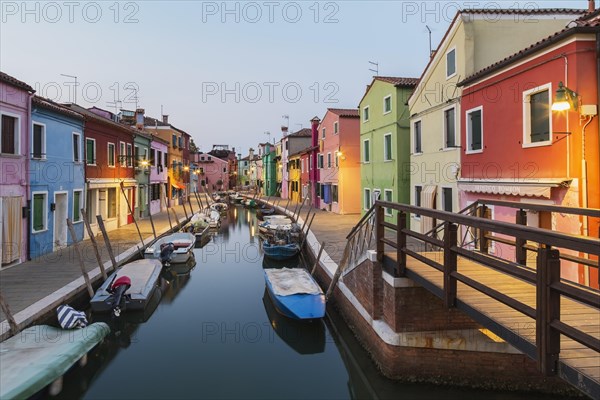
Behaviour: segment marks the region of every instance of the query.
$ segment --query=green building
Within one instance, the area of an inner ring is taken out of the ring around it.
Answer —
[[[152,163],[150,159],[151,136],[143,132],[139,132],[134,135],[134,155],[135,177],[138,187],[137,191],[138,195],[135,201],[136,218],[143,218],[149,216],[149,204],[150,170]]]
[[[410,95],[418,83],[418,79],[413,78],[385,77],[378,76],[373,79],[359,105],[360,119],[361,173],[361,202],[363,213],[367,211],[378,198],[387,201],[410,204],[410,176],[412,172],[410,161],[410,137],[409,112],[406,103]],[[392,212],[386,212],[387,221],[391,222]]]
[[[262,154],[263,154],[262,159],[263,163],[262,174],[262,179],[264,183],[262,190],[265,196],[275,196],[277,192],[277,187],[276,160],[276,153],[274,145],[267,143],[260,145],[263,147]]]

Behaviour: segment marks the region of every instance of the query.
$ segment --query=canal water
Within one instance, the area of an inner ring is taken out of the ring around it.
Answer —
[[[111,333],[88,357],[86,365],[74,367],[64,378],[63,390],[54,399],[138,399],[194,398],[198,399],[249,398],[272,399],[365,399],[370,398],[411,399],[527,399],[547,397],[524,394],[490,392],[394,382],[383,377],[332,307],[328,307],[328,315],[323,321],[299,322],[287,319],[276,312],[265,290],[263,269],[283,266],[276,263],[264,261],[258,238],[258,223],[253,212],[237,206],[231,208],[218,233],[204,247],[195,249],[195,260],[191,264],[175,266],[161,275],[160,290],[144,313],[125,313],[115,321],[106,316],[92,315],[91,321],[105,320],[111,327]],[[294,260],[282,265],[297,266],[302,261]]]

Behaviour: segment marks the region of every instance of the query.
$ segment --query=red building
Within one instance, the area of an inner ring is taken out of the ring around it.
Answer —
[[[107,231],[134,222],[119,184],[123,182],[127,198],[131,207],[135,208],[136,185],[133,152],[134,145],[133,140],[135,130],[122,124],[115,122],[113,114],[97,108],[85,109],[76,105],[72,104],[67,107],[85,116],[84,137],[79,138],[83,144],[83,154],[79,155],[81,162],[85,162],[86,189],[86,212],[95,234],[98,230],[96,216],[101,214]]]
[[[461,109],[465,116],[461,120],[461,138],[463,150],[459,185],[461,209],[480,198],[587,208],[600,208],[599,153],[597,106],[600,102],[598,95],[598,58],[597,42],[600,29],[600,14],[598,9],[573,23],[567,28],[535,44],[468,77],[459,84],[463,89]],[[598,219],[556,213],[528,212],[527,225],[580,235],[597,236],[599,228]],[[597,282],[597,270],[574,263],[562,262],[562,273],[564,278],[581,283]],[[564,92],[561,85],[577,93],[569,111],[552,111],[552,106]],[[501,207],[491,208],[495,220],[515,221],[515,210]],[[514,247],[495,243],[495,252],[505,258],[514,257]]]

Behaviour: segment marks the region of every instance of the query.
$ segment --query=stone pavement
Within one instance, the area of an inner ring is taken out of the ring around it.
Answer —
[[[50,310],[73,299],[79,293],[86,290],[77,254],[73,245],[62,249],[0,271],[0,292],[21,329],[35,322]],[[123,261],[135,256],[143,247],[134,223],[107,232],[117,262]],[[87,239],[79,243],[79,247],[83,256],[85,267],[93,283],[98,283],[102,278],[91,240]],[[171,227],[165,211],[152,216],[157,236],[171,231]],[[98,233],[96,237],[102,261],[108,274],[113,267],[102,236]],[[154,239],[149,217],[137,221],[146,246]],[[181,223],[186,219],[183,206],[175,206],[170,211],[171,223],[175,225],[175,213]],[[0,310],[0,340],[4,340],[8,335],[8,324],[5,316]],[[192,208],[195,213],[200,207],[194,196],[192,196]],[[186,202],[186,211],[190,217],[190,206]]]

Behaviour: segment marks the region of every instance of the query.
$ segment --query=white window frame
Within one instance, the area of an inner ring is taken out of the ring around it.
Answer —
[[[0,142],[0,154],[5,155],[19,156],[23,154],[21,154],[21,119],[19,115],[4,111],[0,111],[0,140],[1,138],[1,116],[5,115],[16,119],[15,142],[15,153],[4,153],[1,147],[1,139]]]
[[[48,231],[48,195],[48,191],[31,191],[31,232],[34,234]],[[43,214],[43,220],[44,228],[40,230],[34,230],[34,217],[35,213],[34,206],[35,204],[34,199],[36,194],[43,194],[45,199],[43,207],[44,207]]]
[[[422,192],[424,186],[425,185],[422,184],[418,185],[414,185],[412,188],[412,195],[411,195],[413,199],[412,205],[416,207],[421,207],[421,200],[420,196]],[[412,213],[412,218],[416,220],[420,220],[421,218],[420,214],[416,214]],[[417,187],[421,188],[420,189],[418,201],[418,205],[417,202],[417,197],[416,195],[417,191]]]
[[[455,76],[456,76],[457,72],[457,63],[458,65],[457,58],[457,53],[456,48],[454,45],[453,47],[448,49],[445,54],[445,65],[446,69],[445,70],[446,79],[450,79]],[[454,52],[454,71],[452,74],[448,75],[448,56],[453,50]]]
[[[384,197],[384,201],[391,202],[393,202],[393,190],[389,189],[384,189],[383,192]],[[387,206],[384,210],[384,215],[387,216],[391,216],[393,215],[393,211],[391,208],[387,208]],[[391,194],[391,198],[392,199],[388,200],[386,195],[387,194],[389,193]]]
[[[131,143],[126,143],[126,158],[127,168],[133,168],[134,166],[133,157],[134,159],[133,147]]]
[[[549,146],[553,144],[552,136],[553,128],[551,107],[553,99],[552,83],[547,83],[525,91],[524,90],[522,95],[523,107],[523,135],[522,148],[538,147],[543,146]],[[549,139],[542,142],[531,142],[531,115],[530,96],[548,90],[549,128]]]
[[[370,139],[364,139],[363,141],[362,152],[361,152],[363,156],[363,164],[368,164],[371,162],[370,158],[371,148],[370,143]],[[365,143],[368,143],[368,152],[365,152]],[[367,159],[368,157],[368,161]]]
[[[466,135],[466,154],[473,154],[482,153],[484,148],[484,115],[483,104],[482,106],[475,107],[465,111]],[[469,114],[480,110],[481,114],[481,148],[476,150],[471,150],[471,127],[470,123]]]
[[[148,161],[148,153],[149,151],[148,147],[144,147],[144,156],[143,161]]]
[[[125,167],[127,166],[126,157],[126,143],[122,141],[120,141],[119,144],[119,166],[124,168]]]
[[[372,192],[370,188],[364,188],[363,193],[363,201],[364,205],[363,207],[365,211],[368,211],[372,205],[371,202],[372,202],[372,198],[371,196]]]
[[[339,134],[339,121],[335,121],[333,124],[333,134],[335,135]]]
[[[74,205],[75,199],[75,192],[80,192],[80,196],[79,203],[80,201],[79,207],[80,211],[83,207],[84,209],[83,204],[87,204],[84,200],[84,193],[83,189],[74,189],[73,192],[73,205],[71,214],[71,219],[74,224],[83,222],[83,217],[81,213],[81,211],[79,215],[80,219],[79,220],[75,220],[75,207],[74,209],[75,203]]]
[[[116,152],[116,147],[115,143],[109,142],[107,144],[107,166],[110,168],[115,168],[117,159]],[[110,161],[110,145],[114,146],[113,147],[113,163],[111,166]]]
[[[31,140],[31,149],[32,149],[30,157],[35,160],[45,160],[47,159],[46,154],[46,124],[34,121],[32,121]],[[33,150],[34,142],[34,134],[35,128],[34,130],[35,125],[41,126],[42,128],[42,140],[41,157],[38,158],[34,156],[34,148]]]
[[[383,98],[383,106],[382,104],[383,115],[385,115],[391,113],[393,108],[392,101],[392,96],[393,95],[389,94]],[[386,111],[385,106],[386,102],[386,98],[390,100],[390,109]]]
[[[361,114],[362,120],[363,124],[364,123],[369,121],[370,113],[370,106],[368,105],[364,107],[363,106],[362,112],[362,116]],[[365,110],[368,115],[367,114],[367,118],[365,118]]]
[[[393,161],[393,147],[392,138],[392,134],[391,132],[383,135],[383,158],[384,162],[389,162]],[[390,148],[389,150],[390,154],[387,154],[386,145],[386,137],[390,136]]]
[[[457,105],[453,105],[442,110],[442,126],[443,136],[442,141],[443,139],[443,149],[446,150],[450,149],[451,150],[455,149],[455,147],[447,147],[447,142],[446,140],[447,134],[445,118],[446,112],[453,109],[454,111],[454,146],[459,146],[459,143],[457,135],[458,130],[457,123],[458,118],[457,117]]]
[[[77,132],[72,132],[72,140],[73,136],[77,136],[78,138],[78,151],[79,159],[75,160],[75,148],[73,144],[72,145],[72,150],[73,162],[76,163],[82,163],[82,151],[81,146],[82,148],[82,142],[81,137],[82,137],[81,133]]]
[[[84,146],[85,152],[85,165],[94,166],[96,166],[96,160],[97,162],[96,155],[97,151],[96,150],[96,139],[92,138],[85,138],[85,148]],[[87,144],[88,140],[93,142],[93,147],[94,145],[93,152],[93,163],[88,163],[87,156]]]
[[[419,155],[423,154],[423,126],[422,119],[419,119],[412,121],[410,129],[411,129],[411,149],[412,155]],[[416,151],[416,132],[415,125],[418,123],[420,127],[420,145],[421,147],[419,152]]]
[[[322,134],[321,138],[324,139],[326,138],[326,129],[324,126],[322,129]],[[287,142],[286,143],[287,145]]]
[[[327,155],[327,167],[328,169],[332,168],[332,161],[331,152],[328,152]]]

